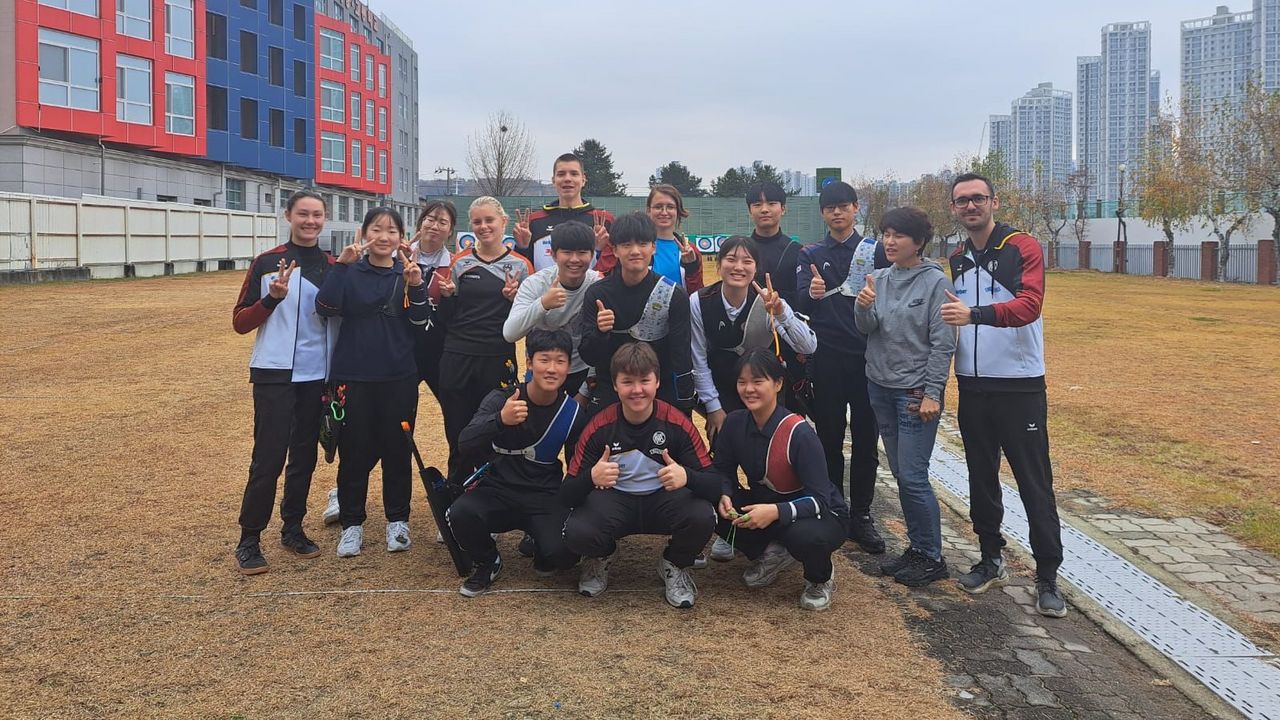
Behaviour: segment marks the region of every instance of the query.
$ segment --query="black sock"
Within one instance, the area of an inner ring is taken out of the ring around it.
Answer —
[[[252,530],[242,529],[240,543],[243,544],[248,540],[259,541],[260,537],[260,531]]]

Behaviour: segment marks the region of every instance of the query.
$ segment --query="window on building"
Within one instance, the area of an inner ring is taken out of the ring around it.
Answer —
[[[373,100],[366,100],[365,109],[365,125],[366,135],[373,137],[375,133],[375,106]]]
[[[271,24],[282,26],[284,25],[284,13],[283,0],[268,0],[268,19]]]
[[[284,86],[284,53],[282,48],[269,46],[268,51],[268,79],[270,84],[282,87]]]
[[[268,120],[269,132],[269,144],[273,147],[283,148],[285,145],[285,123],[284,110],[273,108],[269,110]]]
[[[151,124],[151,61],[144,59],[118,53],[116,57],[117,93],[116,113],[118,121],[146,125]]]
[[[337,219],[342,222],[346,222],[350,220],[349,209],[349,198],[344,195],[338,197],[338,206]]]
[[[361,178],[362,156],[363,151],[361,141],[353,139],[351,147],[351,174],[353,178]]]
[[[307,89],[309,88],[307,66],[304,60],[295,60],[293,64],[293,87],[295,96],[302,98],[308,97]]]
[[[386,151],[379,151],[378,164],[378,182],[385,185],[387,182],[387,155]]]
[[[353,43],[350,48],[350,76],[352,82],[359,82],[360,78],[360,50],[359,46]]]
[[[344,36],[340,33],[323,27],[320,31],[320,67],[342,72],[344,68]]]
[[[181,57],[194,58],[194,21],[193,0],[165,0],[166,50],[169,54]]]
[[[307,127],[306,120],[302,118],[294,118],[293,131],[294,138],[293,151],[298,154],[309,154],[309,145],[307,135]]]
[[[374,90],[374,59],[372,55],[365,55],[365,79],[366,89],[370,91]]]
[[[361,127],[361,100],[360,95],[356,93],[352,93],[350,97],[350,125],[352,129],[358,131]]]
[[[257,40],[258,36],[254,33],[246,31],[240,31],[240,66],[242,71],[251,74],[258,74],[258,63]]]
[[[227,89],[219,86],[206,85],[207,107],[207,124],[209,130],[227,131],[228,127],[227,98]]]
[[[116,30],[118,34],[144,39],[151,39],[151,6],[149,0],[116,0]]]
[[[245,181],[241,179],[228,178],[226,181],[226,188],[225,192],[226,202],[226,208],[234,210],[245,210]]]
[[[293,35],[296,40],[307,40],[307,11],[305,7],[295,3],[292,10],[293,26]]]
[[[228,45],[227,22],[226,16],[211,12],[206,12],[206,34],[207,54],[212,58],[224,60],[228,59]]]
[[[320,81],[320,119],[328,121],[341,123],[345,122],[344,104],[343,100],[344,90],[341,84],[330,81]]]
[[[98,17],[98,5],[97,0],[39,0],[39,4],[64,9],[75,13]]]
[[[384,64],[378,64],[378,96],[383,98],[387,97],[387,66]]]
[[[259,135],[258,124],[258,101],[247,98],[241,98],[240,105],[241,136],[245,139],[257,140]]]
[[[374,179],[375,173],[375,149],[373,145],[367,143],[366,147],[365,164],[366,180],[371,181]]]
[[[39,50],[39,102],[43,104],[97,111],[99,107],[99,48],[97,40],[40,27],[38,36]]]
[[[256,0],[239,0],[240,4],[244,7],[257,10],[258,5]]]
[[[177,196],[169,195],[157,194],[155,199],[159,202],[163,202],[174,203],[178,202]]]
[[[341,3],[335,1],[330,3],[327,9],[328,14],[331,19],[342,20],[344,16],[344,11]]]
[[[185,135],[195,135],[195,78],[188,75],[170,72],[165,73],[166,90],[166,129],[169,133]]]
[[[362,222],[365,211],[365,201],[361,198],[353,198],[353,212],[352,217],[355,222]]]
[[[203,198],[194,198],[192,202],[194,205],[206,207],[212,207],[212,203],[211,199]]]
[[[345,173],[345,140],[343,136],[337,133],[321,132],[321,171],[331,173]]]
[[[379,141],[386,141],[386,132],[387,114],[385,106],[378,108],[378,137]]]

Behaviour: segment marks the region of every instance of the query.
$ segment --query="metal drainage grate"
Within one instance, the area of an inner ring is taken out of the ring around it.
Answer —
[[[1059,573],[1153,646],[1246,716],[1254,720],[1280,720],[1280,661],[1213,615],[1189,601],[1081,531],[1063,523],[1064,563]],[[967,501],[969,494],[967,471],[963,458],[935,445],[931,469],[935,482]],[[1029,549],[1029,524],[1017,490],[1002,484],[1005,512],[1003,529],[1007,535]]]

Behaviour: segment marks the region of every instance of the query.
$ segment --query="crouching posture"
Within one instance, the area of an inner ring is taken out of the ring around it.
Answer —
[[[830,607],[835,586],[831,557],[847,536],[848,508],[828,477],[821,445],[814,430],[803,419],[777,403],[785,381],[785,369],[771,351],[758,349],[745,353],[736,364],[737,391],[746,409],[732,412],[726,418],[715,442],[715,467],[724,486],[718,509],[721,519],[717,533],[754,562],[742,576],[749,588],[769,586],[781,572],[798,561],[804,566],[805,587],[800,599],[801,608],[822,611]],[[748,482],[744,489],[736,482],[740,467]]]
[[[697,590],[689,571],[716,526],[714,506],[720,495],[720,478],[712,469],[706,449],[688,417],[672,406],[657,400],[659,360],[647,343],[629,343],[616,350],[610,365],[610,376],[619,401],[601,410],[587,426],[576,449],[560,496],[572,510],[564,527],[565,545],[585,557],[579,583],[580,594],[594,597],[606,590],[609,570],[619,537],[635,534],[667,534],[671,537],[658,563],[658,572],[664,583],[666,600],[675,608],[693,607]]]
[[[468,463],[489,464],[450,507],[446,518],[455,538],[475,562],[474,574],[459,589],[468,598],[487,592],[502,569],[502,561],[491,534],[521,529],[535,540],[534,569],[543,577],[576,564],[579,557],[565,548],[562,531],[568,511],[556,495],[564,477],[559,457],[561,450],[571,448],[586,421],[578,403],[561,390],[569,371],[574,344],[567,330],[533,330],[526,340],[527,366],[532,374],[529,382],[510,390],[492,390],[483,400],[476,414],[459,436],[459,453]]]

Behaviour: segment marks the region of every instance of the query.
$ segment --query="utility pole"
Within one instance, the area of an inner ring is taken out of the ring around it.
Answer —
[[[445,195],[450,195],[450,187],[452,183],[452,178],[456,171],[451,167],[437,167],[434,172],[434,174],[446,173],[446,178]]]

